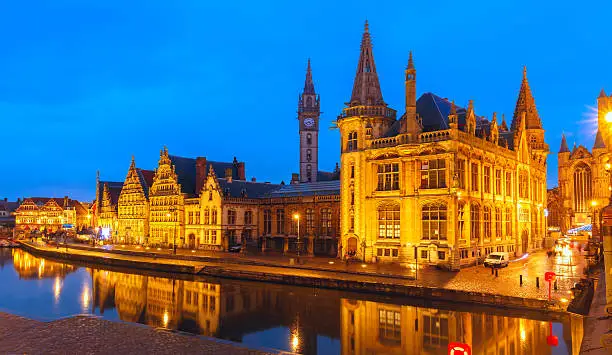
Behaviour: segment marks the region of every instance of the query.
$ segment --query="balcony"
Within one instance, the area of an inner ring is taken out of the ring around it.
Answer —
[[[337,118],[340,119],[351,117],[359,117],[363,116],[368,117],[381,117],[396,120],[396,110],[389,108],[386,106],[356,106],[344,108],[342,112]]]

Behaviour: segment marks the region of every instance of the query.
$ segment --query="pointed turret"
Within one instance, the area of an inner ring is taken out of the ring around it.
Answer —
[[[559,153],[569,153],[569,150],[565,134],[563,132],[562,137],[561,144],[560,148]]]
[[[594,141],[593,149],[605,149],[606,147],[604,143],[603,138],[599,129],[598,130],[596,136],[595,143]]]
[[[385,105],[382,95],[373,55],[371,38],[370,37],[368,21],[366,20],[361,43],[361,49],[353,89],[349,106],[366,105]]]
[[[523,72],[523,77],[511,126],[511,130],[515,131],[521,127],[520,121],[523,113],[525,113],[525,127],[528,129],[542,129],[542,124],[536,107],[535,100],[532,94],[527,78],[527,69],[524,65]]]
[[[135,159],[134,155],[132,155],[130,167],[130,169],[135,169],[136,165],[135,167]]]
[[[408,62],[405,72],[405,115],[404,117],[405,121],[401,128],[405,129],[403,133],[407,133],[415,137],[422,132],[422,127],[417,119],[416,100],[416,71],[413,59],[412,52],[410,50]]]
[[[469,100],[468,105],[468,107],[465,116],[466,123],[465,124],[466,126],[465,131],[470,134],[475,135],[476,133],[476,120],[474,110],[474,105],[473,100]]]
[[[599,98],[603,98],[607,97],[607,96],[604,89],[602,88],[599,95]]]
[[[502,121],[500,127],[500,131],[505,132],[509,131],[508,130],[508,127],[505,118],[505,114],[502,114]]]
[[[451,103],[450,107],[450,111],[448,117],[448,123],[450,128],[453,129],[457,129],[458,127],[458,118],[456,110],[456,106],[454,100]]]

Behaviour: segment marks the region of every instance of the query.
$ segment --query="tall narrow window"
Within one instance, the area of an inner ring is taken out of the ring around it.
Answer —
[[[307,178],[308,182],[311,182],[312,178],[312,167],[309,163],[309,165],[307,165],[306,170]]]
[[[472,162],[471,167],[471,190],[474,191],[479,191],[479,179],[478,164]]]
[[[590,201],[592,197],[592,188],[591,184],[592,180],[590,167],[584,163],[580,163],[580,164],[576,166],[573,176],[574,204],[574,210],[577,212],[589,212],[590,208]]]
[[[437,203],[431,203],[423,206],[422,209],[422,239],[433,240],[447,240],[447,210],[446,205]]]
[[[308,162],[310,162],[312,158],[312,154],[311,149],[308,149],[307,152],[307,156],[306,158]]]
[[[491,237],[491,208],[487,206],[484,206],[483,211],[483,216],[484,238],[486,239],[490,239]]]
[[[502,195],[502,172],[500,169],[496,169],[498,170],[495,170],[495,194]]]
[[[307,133],[307,145],[311,145],[312,143],[312,135],[311,133]]]
[[[204,210],[204,224],[208,225],[209,223],[210,225],[210,211],[208,207],[207,206]]]
[[[470,207],[470,217],[471,221],[470,226],[470,236],[471,240],[479,240],[480,238],[480,206],[477,204],[473,203]]]
[[[380,191],[386,191],[399,190],[399,163],[392,163],[390,164],[379,164],[377,167],[378,187],[376,188]]]
[[[312,234],[314,231],[314,210],[312,209],[306,209],[306,231],[308,234]]]
[[[512,188],[512,173],[510,172],[506,172],[505,191],[505,195],[508,196],[512,196],[513,189]]]
[[[355,177],[355,165],[353,164],[351,164],[350,169],[350,177],[351,179]]]
[[[215,225],[216,223],[217,225],[217,210],[216,208],[212,208],[211,215],[211,224]]]
[[[501,208],[497,207],[495,209],[495,234],[497,238],[501,238],[503,233],[502,232],[502,215]]]
[[[491,168],[488,166],[484,166],[483,183],[484,186],[483,189],[485,193],[490,193],[491,191]]]
[[[354,191],[352,188],[350,191],[350,204],[352,207],[355,203],[355,196]]]
[[[465,183],[466,177],[465,172],[466,162],[464,159],[460,159],[458,160],[457,161],[457,170],[458,184],[458,188],[463,189],[465,189],[466,185]]]
[[[400,206],[396,205],[390,206],[387,205],[379,207],[378,212],[379,239],[380,238],[400,239]]]
[[[434,159],[430,160],[421,162],[421,188],[424,189],[438,188],[442,188],[446,187],[446,165],[444,159]]]
[[[247,225],[251,225],[252,223],[252,211],[245,211],[244,218],[244,224]]]
[[[511,209],[510,207],[506,207],[505,210],[505,216],[506,226],[505,235],[508,236],[512,236],[512,214]]]
[[[351,132],[349,132],[348,136],[347,147],[347,151],[354,151],[358,149],[357,146],[357,132],[353,131]]]
[[[268,210],[264,210],[263,219],[264,217],[264,222],[263,231],[264,235],[268,235],[272,233],[272,214],[271,210],[266,209]]]
[[[331,228],[332,218],[332,214],[331,209],[327,208],[324,208],[320,210],[320,231],[322,236],[330,236],[332,233]]]
[[[284,210],[282,209],[277,209],[276,213],[276,217],[277,227],[276,229],[278,234],[284,234],[285,232],[285,217]]]

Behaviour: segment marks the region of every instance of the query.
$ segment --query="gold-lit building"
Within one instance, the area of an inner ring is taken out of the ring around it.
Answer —
[[[117,231],[119,243],[134,244],[143,244],[148,236],[149,230],[149,203],[148,199],[149,193],[149,189],[153,181],[154,171],[137,168],[133,156],[125,181],[123,183],[117,203]]]
[[[611,161],[608,148],[611,141],[609,122],[605,119],[606,113],[612,111],[612,95],[608,96],[603,89],[598,98],[598,129],[592,151],[581,145],[569,149],[565,135],[563,135],[558,155],[558,184],[560,199],[560,204],[555,212],[561,215],[560,226],[562,233],[577,227],[593,224],[592,235],[598,235],[599,216],[601,209],[608,204],[610,195],[609,187],[610,183],[610,177],[605,165]]]
[[[411,53],[405,72],[405,113],[397,120],[395,111],[384,102],[376,70],[369,31],[366,23],[351,99],[336,122],[341,134],[341,230],[343,250],[367,261],[430,264],[455,269],[493,251],[503,251],[515,255],[541,247],[545,225],[544,212],[546,201],[546,161],[548,147],[544,140],[544,131],[527,78],[525,68],[510,128],[494,113],[490,119],[477,115],[472,100],[465,108],[432,93],[425,93],[417,101],[416,88],[417,72]]]
[[[101,181],[98,173],[96,181],[96,201],[94,207],[92,208],[93,212],[94,224],[97,229],[97,233],[99,238],[106,240],[118,237],[118,201],[123,186],[123,182]]]
[[[78,201],[66,197],[62,198],[43,198],[37,197],[25,198],[21,204],[15,211],[15,236],[29,237],[30,233],[36,231],[45,232],[56,232],[60,230],[69,230],[76,231],[88,226],[87,221],[88,209]]]

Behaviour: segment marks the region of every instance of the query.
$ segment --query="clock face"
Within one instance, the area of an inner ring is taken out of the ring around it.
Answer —
[[[311,127],[314,126],[315,122],[313,118],[306,118],[304,121],[304,125],[307,127]]]

